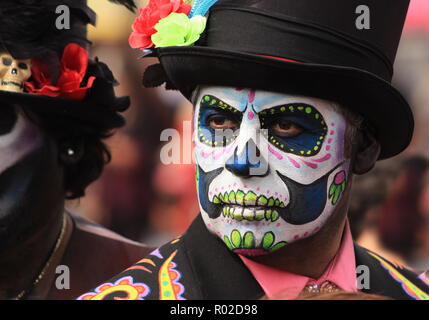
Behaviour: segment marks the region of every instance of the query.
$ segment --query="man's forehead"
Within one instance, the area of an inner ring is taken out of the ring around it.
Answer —
[[[317,98],[290,94],[251,89],[247,88],[221,87],[219,86],[208,86],[200,88],[200,93],[199,97],[200,99],[205,95],[212,95],[242,112],[246,109],[247,105],[251,103],[256,112],[266,109],[284,104],[297,103],[303,103],[311,105],[317,109],[325,107],[332,107],[333,102]]]

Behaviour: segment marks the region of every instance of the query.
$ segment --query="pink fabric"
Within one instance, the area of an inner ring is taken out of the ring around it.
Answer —
[[[240,255],[239,256],[243,262],[261,286],[268,298],[273,298],[276,294],[281,293],[283,299],[293,299],[297,298],[307,284],[320,284],[327,280],[334,283],[343,290],[357,292],[356,277],[356,266],[353,242],[349,225],[347,220],[345,227],[341,245],[336,255],[322,276],[318,279],[314,279],[304,276],[287,272],[260,264]]]

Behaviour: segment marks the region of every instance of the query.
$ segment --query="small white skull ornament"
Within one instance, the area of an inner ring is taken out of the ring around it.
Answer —
[[[13,58],[10,54],[6,53],[2,53],[0,56],[0,90],[4,91],[17,92],[24,92],[24,84],[31,76],[31,59],[23,60],[18,60]]]

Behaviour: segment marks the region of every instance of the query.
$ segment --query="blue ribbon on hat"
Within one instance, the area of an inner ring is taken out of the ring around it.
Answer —
[[[191,18],[198,15],[205,16],[209,10],[218,0],[195,0],[189,15],[190,19]]]

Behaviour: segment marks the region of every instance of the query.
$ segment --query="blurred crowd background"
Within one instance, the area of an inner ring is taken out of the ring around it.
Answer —
[[[161,88],[146,89],[141,86],[143,70],[155,62],[152,58],[140,59],[141,53],[129,47],[128,40],[134,15],[122,7],[98,0],[90,0],[89,4],[99,15],[97,28],[90,27],[89,37],[93,42],[92,55],[97,56],[110,66],[121,85],[117,89],[118,95],[131,95],[132,107],[126,112],[127,126],[119,130],[108,142],[113,158],[100,179],[89,187],[86,197],[67,204],[70,210],[132,239],[152,245],[159,245],[183,233],[198,213],[198,205],[195,189],[195,165],[164,165],[160,163],[159,152],[163,144],[160,140],[160,133],[167,128],[174,128],[182,132],[184,119],[190,121],[192,117],[192,107],[179,93]],[[406,26],[397,57],[394,84],[404,95],[412,105],[416,121],[415,134],[411,146],[401,155],[390,160],[380,161],[371,173],[355,178],[350,214],[352,231],[358,243],[383,255],[387,258],[419,270],[429,269],[429,79],[429,0],[412,0]],[[138,5],[144,6],[146,1],[141,0]]]

